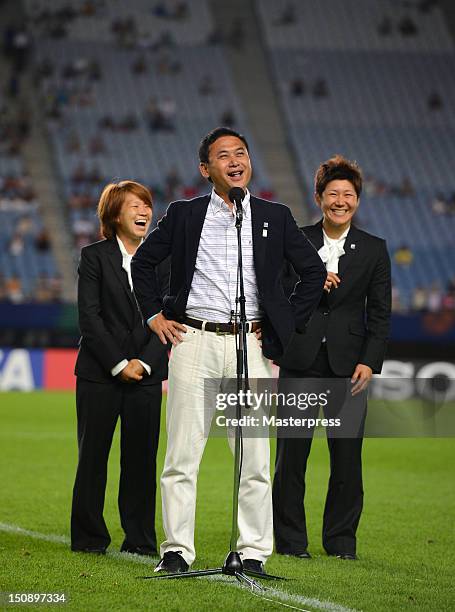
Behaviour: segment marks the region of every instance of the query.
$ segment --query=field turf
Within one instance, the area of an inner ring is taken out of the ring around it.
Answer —
[[[74,397],[71,393],[0,393],[1,502],[0,507],[0,591],[19,593],[66,593],[68,600],[66,604],[40,605],[40,609],[60,609],[88,611],[133,610],[199,611],[204,610],[273,610],[286,609],[346,611],[351,610],[380,611],[398,610],[439,611],[455,609],[454,581],[455,557],[455,444],[453,439],[366,439],[364,446],[365,507],[358,533],[359,562],[341,561],[324,555],[320,539],[322,510],[328,475],[328,454],[324,439],[315,440],[309,464],[307,504],[312,561],[299,560],[273,555],[267,565],[268,571],[292,580],[270,583],[262,599],[227,578],[171,581],[141,580],[137,577],[151,574],[155,561],[117,552],[123,539],[116,504],[119,456],[117,438],[111,453],[105,515],[113,539],[106,557],[71,553],[68,543],[71,493],[77,457]],[[230,452],[224,440],[210,439],[200,469],[196,533],[197,557],[194,568],[218,567],[228,549],[231,518],[230,511],[232,464]],[[159,465],[163,462],[165,438],[162,434]],[[158,507],[158,536],[162,538],[160,511]],[[0,609],[12,609],[3,596]]]

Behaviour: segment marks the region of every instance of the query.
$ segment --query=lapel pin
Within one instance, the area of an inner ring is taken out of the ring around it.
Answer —
[[[268,222],[264,222],[263,226],[265,227],[263,228],[268,228],[268,224],[269,226]]]
[[[262,232],[262,237],[267,238],[268,232],[266,228],[264,228]]]
[[[353,242],[350,246],[351,249],[355,249],[356,247],[356,246]]]

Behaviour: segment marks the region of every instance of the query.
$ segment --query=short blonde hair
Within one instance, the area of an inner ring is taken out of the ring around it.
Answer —
[[[129,180],[124,180],[117,183],[111,183],[105,186],[100,197],[97,209],[97,213],[100,223],[100,229],[103,236],[108,239],[112,239],[116,234],[116,220],[119,214],[127,193],[132,193],[152,208],[152,195],[148,188],[137,182]]]

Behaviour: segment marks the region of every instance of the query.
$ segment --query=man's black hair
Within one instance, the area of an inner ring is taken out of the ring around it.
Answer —
[[[212,144],[221,137],[226,136],[233,136],[239,138],[244,144],[249,153],[249,147],[246,139],[243,135],[232,129],[228,127],[217,127],[207,134],[201,141],[199,147],[199,159],[201,163],[208,163],[209,159],[209,149]]]

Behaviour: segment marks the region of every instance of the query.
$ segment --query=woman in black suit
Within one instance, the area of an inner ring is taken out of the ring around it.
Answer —
[[[353,385],[349,393],[360,397],[347,403],[351,425],[360,425],[357,434],[347,438],[328,431],[327,439],[330,455],[330,477],[323,519],[323,545],[328,554],[347,560],[356,560],[356,533],[363,505],[363,492],[361,456],[364,418],[366,409],[366,389],[373,374],[381,371],[389,333],[391,306],[391,281],[390,260],[384,240],[356,228],[352,221],[360,202],[362,176],[359,166],[340,156],[335,156],[320,165],[315,178],[315,199],[322,212],[322,220],[314,225],[301,228],[318,251],[327,271],[324,294],[304,333],[295,335],[280,361],[280,384],[283,389],[295,379],[323,379],[322,389],[327,390],[328,379],[345,379]],[[276,552],[309,559],[304,501],[306,468],[312,441],[312,430],[307,437],[278,437],[273,495]],[[331,399],[324,411],[326,416],[337,416],[342,403],[333,391],[345,388],[337,383],[330,383]]]
[[[148,189],[132,180],[105,186],[98,205],[98,215],[105,240],[83,247],[79,266],[78,297],[79,324],[82,336],[75,371],[77,377],[76,394],[79,458],[73,494],[71,521],[71,547],[73,551],[104,554],[111,540],[103,515],[108,457],[117,420],[121,418],[121,470],[118,499],[121,522],[125,535],[121,551],[151,556],[156,553],[155,514],[156,479],[156,457],[159,436],[162,380],[167,376],[166,348],[142,321],[132,289],[130,266],[131,258],[147,233],[152,217],[152,198]]]

